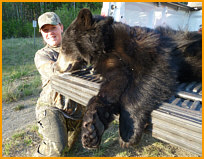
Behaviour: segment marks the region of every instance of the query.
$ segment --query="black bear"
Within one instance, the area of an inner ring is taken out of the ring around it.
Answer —
[[[85,148],[96,148],[99,146],[102,136],[108,125],[114,119],[113,114],[119,114],[119,124],[120,146],[125,147],[137,143],[140,139],[146,123],[153,110],[157,108],[160,103],[168,99],[174,92],[179,81],[201,80],[202,64],[202,35],[196,32],[190,33],[179,31],[175,31],[169,28],[159,27],[155,29],[151,29],[142,27],[131,27],[125,24],[113,21],[112,17],[93,16],[89,9],[82,9],[79,13],[77,17],[66,30],[63,36],[61,50],[56,67],[61,72],[68,71],[72,71],[81,67],[87,64],[91,64],[97,73],[103,77],[103,82],[99,91],[98,95],[93,97],[88,103],[86,112],[83,119],[82,130],[82,143]]]

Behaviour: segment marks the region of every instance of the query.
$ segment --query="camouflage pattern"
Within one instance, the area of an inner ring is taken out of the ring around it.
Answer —
[[[83,106],[73,101],[53,90],[52,91],[50,80],[51,76],[55,74],[54,65],[58,57],[59,47],[53,48],[48,45],[41,49],[42,50],[37,51],[34,59],[36,67],[41,75],[42,85],[42,91],[36,105],[36,117],[39,129],[39,133],[43,135],[43,140],[39,146],[34,156],[61,156],[64,150],[67,149],[69,150],[72,146],[76,138],[80,131],[83,113],[85,111]]]
[[[60,19],[57,14],[56,14],[53,12],[47,12],[43,14],[38,18],[38,22],[39,28],[40,30],[42,26],[46,24],[57,25],[61,23]]]

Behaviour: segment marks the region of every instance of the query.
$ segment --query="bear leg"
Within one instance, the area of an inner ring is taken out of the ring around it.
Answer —
[[[145,126],[147,122],[148,116],[149,113],[144,111],[133,111],[135,112],[128,111],[124,109],[121,109],[119,121],[119,128],[120,140],[119,138],[120,145],[122,148],[126,148],[134,144],[135,144],[139,143],[143,133]]]
[[[94,96],[90,101],[87,107],[87,110],[83,118],[82,130],[82,134],[81,138],[83,147],[85,148],[92,149],[98,148],[98,147],[100,144],[102,136],[105,130],[106,129],[107,129],[109,123],[114,120],[113,116],[114,112],[112,112],[117,110],[114,107],[114,106],[106,104],[103,103],[98,96]]]

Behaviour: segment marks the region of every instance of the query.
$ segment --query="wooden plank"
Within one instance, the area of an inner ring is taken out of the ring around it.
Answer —
[[[179,146],[199,155],[202,155],[202,123],[196,123],[192,121],[175,116],[171,114],[167,114],[166,112],[160,112],[160,110],[154,110],[152,113],[152,133],[153,137],[157,138],[168,143],[170,143]]]
[[[172,105],[177,105],[181,102],[181,98],[177,98],[172,101]]]
[[[177,136],[176,134],[174,135],[173,135],[167,131],[165,131],[159,128],[159,129],[155,127],[156,128],[153,128],[152,132],[152,136],[156,138],[166,142],[183,148],[194,153],[199,154],[197,155],[202,155],[202,144],[193,142],[194,141],[187,141],[185,138]]]
[[[83,80],[83,82],[80,80],[77,81],[81,81],[78,83],[75,82],[76,80],[74,82],[70,80],[57,78],[53,80],[52,81],[52,85],[55,85],[55,90],[60,92],[65,95],[65,94],[68,95],[67,93],[67,92],[71,92],[69,95],[74,94],[74,99],[75,97],[76,102],[81,102],[79,98],[83,98],[83,103],[88,103],[88,101],[92,96],[97,94],[99,89],[100,88],[96,89],[96,85],[95,86],[93,81],[91,86],[89,82],[89,86],[86,86]],[[194,121],[202,123],[202,116],[201,112],[175,106],[171,104],[165,103],[164,103],[159,107],[160,111],[162,111],[166,113],[171,113],[171,115],[180,116],[184,118],[186,118],[185,116],[193,118],[190,120],[196,120]],[[98,88],[100,86],[98,85],[97,85]],[[92,85],[95,88],[93,89]],[[84,84],[82,85],[81,83],[82,83]]]
[[[185,108],[190,108],[191,103],[190,100],[184,100],[184,102],[182,102],[181,106]]]
[[[200,82],[199,85],[198,83],[194,89],[193,87],[193,92],[198,93],[202,88],[202,84]]]
[[[154,117],[153,119],[152,117],[153,130],[156,126],[158,129],[162,129],[177,136],[179,136],[186,139],[187,140],[193,141],[199,143],[203,144],[202,143],[202,134],[193,130],[194,129],[189,129],[185,127],[181,127],[181,125],[175,125],[174,123],[170,123],[165,120],[162,120]],[[200,128],[198,127],[194,126],[198,129]]]
[[[189,109],[181,107],[174,105],[164,102],[165,103],[163,103],[159,106],[159,110],[160,109],[167,111],[168,111],[168,115],[170,113],[174,114],[172,113],[180,114],[180,116],[187,116],[194,119],[199,121],[202,122],[202,112]]]
[[[200,95],[189,93],[184,91],[180,91],[176,93],[178,94],[177,95],[180,97],[191,100],[196,101],[202,101],[202,95]]]
[[[200,104],[200,102],[198,101],[194,101],[190,108],[190,109],[194,110],[198,109],[198,107]]]
[[[53,85],[52,88],[61,94],[67,97],[80,104],[85,106],[89,103],[88,102],[90,99],[83,96],[81,96],[78,94],[74,94],[73,92],[65,90],[65,89],[61,87],[57,87]]]
[[[152,113],[152,118],[155,118],[166,121],[168,123],[170,123],[187,129],[192,130],[194,131],[202,134],[202,123],[193,121],[194,120],[190,120],[187,118],[181,118],[181,116],[175,116],[171,114],[166,114],[166,113],[159,110],[154,110]]]
[[[98,83],[90,81],[77,77],[69,75],[64,74],[60,76],[53,76],[51,80],[59,79],[62,80],[67,80],[65,79],[76,82],[77,83],[91,87],[93,87],[97,89],[99,89],[101,84],[100,82]]]
[[[85,93],[92,96],[96,95],[98,91],[98,89],[95,89],[91,87],[87,87],[86,85],[82,85],[77,83],[75,83],[71,81],[61,81],[57,79],[51,83],[57,87],[62,87],[63,85],[64,89],[70,90],[70,89],[75,92],[78,93],[84,94],[85,96]]]

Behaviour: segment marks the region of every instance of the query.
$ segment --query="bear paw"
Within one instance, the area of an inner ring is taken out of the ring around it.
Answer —
[[[93,112],[87,112],[84,117],[84,121],[82,125],[82,143],[83,147],[89,149],[94,149],[99,147],[101,141],[102,135],[104,131],[105,130],[104,125],[99,118],[97,112],[95,111]]]
[[[140,143],[142,137],[142,133],[134,132],[135,134],[134,135],[130,137],[130,135],[128,138],[128,135],[126,136],[127,138],[123,139],[120,135],[119,142],[120,146],[123,148],[127,148],[131,146],[136,145]]]
[[[119,141],[120,147],[125,148],[127,148],[131,145],[129,144],[131,143],[123,141],[120,137]]]

